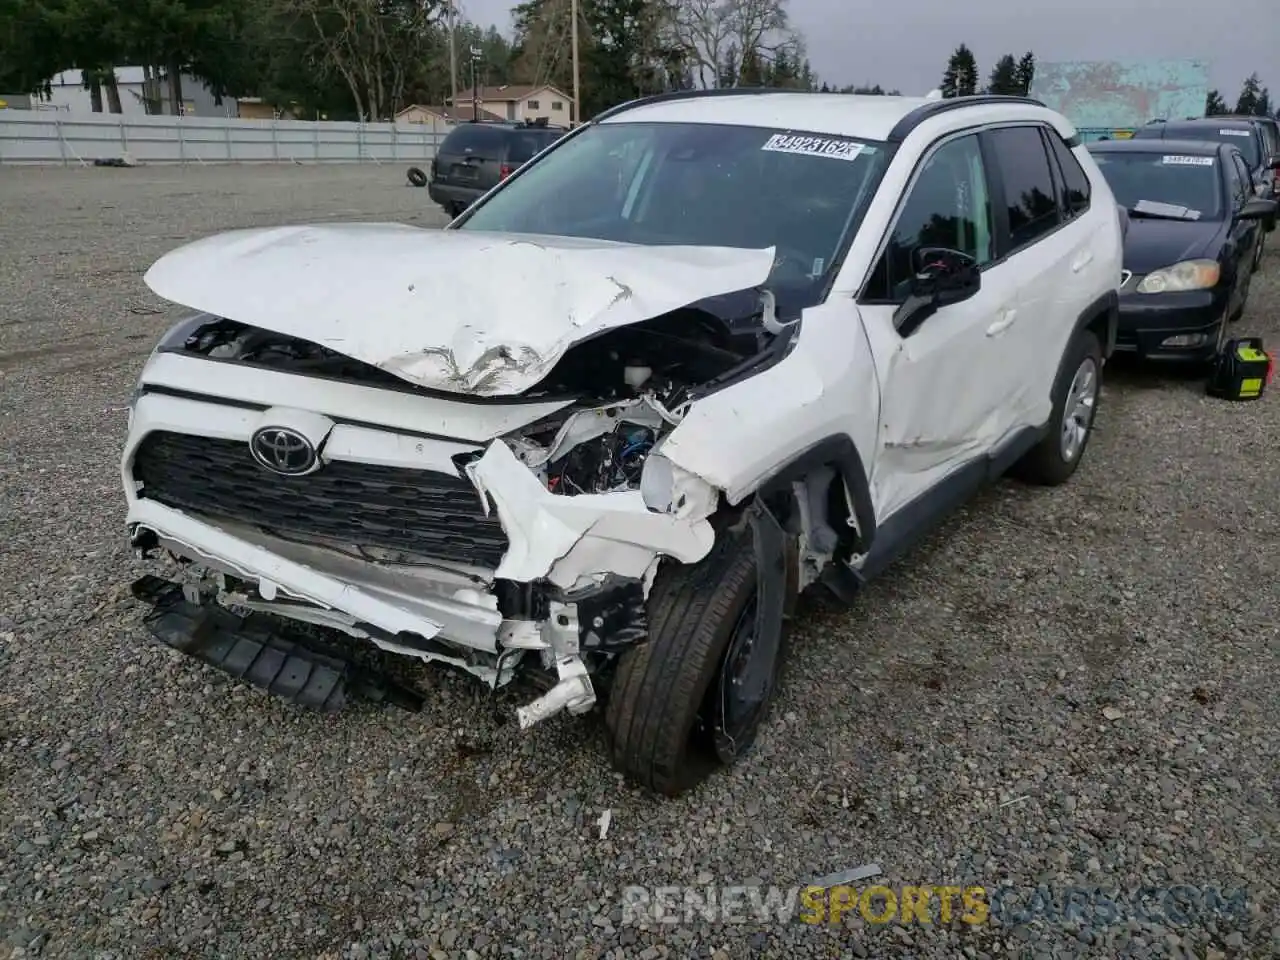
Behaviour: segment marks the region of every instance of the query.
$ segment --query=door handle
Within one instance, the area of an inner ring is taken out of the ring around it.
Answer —
[[[988,337],[996,336],[1002,333],[1010,327],[1015,322],[1017,311],[1013,308],[1003,308],[997,313],[997,318],[994,322],[990,324],[986,331]]]
[[[1093,252],[1087,249],[1079,253],[1071,265],[1072,272],[1079,272],[1093,260]]]

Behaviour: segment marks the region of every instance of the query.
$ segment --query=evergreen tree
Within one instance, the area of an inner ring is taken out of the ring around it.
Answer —
[[[1252,73],[1244,82],[1234,110],[1236,114],[1253,115],[1257,113],[1261,91],[1261,86],[1257,73]]]
[[[1029,96],[1034,78],[1036,61],[1033,51],[1027,51],[1019,60],[1015,71],[1016,81],[1018,87],[1017,94],[1023,96]]]
[[[743,50],[736,85],[746,87],[759,87],[764,85],[765,79],[764,70],[756,49]]]
[[[941,85],[942,94],[944,98],[973,95],[977,90],[978,70],[974,53],[963,43],[958,46],[949,59]]]
[[[1024,91],[1020,82],[1017,63],[1011,54],[1005,54],[997,62],[990,75],[987,92],[992,94],[1007,95],[1022,95]]]
[[[1259,93],[1257,102],[1256,111],[1256,116],[1269,117],[1274,116],[1268,88],[1262,87]]]
[[[1212,89],[1207,93],[1204,111],[1205,116],[1213,116],[1226,114],[1230,112],[1228,106],[1217,89]]]

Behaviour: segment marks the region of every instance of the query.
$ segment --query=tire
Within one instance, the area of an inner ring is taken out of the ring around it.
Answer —
[[[661,568],[648,598],[649,642],[626,651],[620,658],[609,690],[605,716],[613,766],[636,784],[663,795],[674,796],[692,788],[751,749],[777,688],[784,653],[782,611],[765,624],[756,616],[757,564],[751,525],[744,521],[720,533],[710,555],[691,567],[674,564]],[[766,680],[760,706],[745,728],[735,729],[730,743],[722,734],[723,713],[717,708],[730,654],[739,646],[730,642],[743,636],[742,624],[752,622],[763,643],[757,647]]]
[[[1082,330],[1074,337],[1065,354],[1053,392],[1054,401],[1048,434],[1016,464],[1012,472],[1024,482],[1044,486],[1055,486],[1066,482],[1074,473],[1083,457],[1091,436],[1101,395],[1102,349],[1097,337],[1091,330]],[[1092,367],[1091,401],[1083,407],[1086,413],[1082,434],[1077,433],[1075,446],[1069,450],[1065,438],[1067,417],[1077,421],[1082,408],[1072,397],[1080,377],[1090,363]]]
[[[415,187],[421,188],[426,186],[428,181],[426,173],[422,169],[415,167],[408,168],[407,177],[410,184]]]
[[[1227,323],[1232,324],[1236,323],[1241,320],[1248,306],[1248,289],[1245,294],[1241,301],[1240,305],[1227,317]]]

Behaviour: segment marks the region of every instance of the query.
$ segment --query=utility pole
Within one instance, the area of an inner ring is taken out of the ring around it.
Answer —
[[[581,122],[580,113],[580,84],[579,61],[579,0],[571,0],[571,35],[573,86],[573,114],[571,126],[575,126]]]
[[[473,46],[470,49],[473,111],[473,121],[479,122],[479,115],[477,65],[482,52],[479,47]]]
[[[453,0],[446,0],[446,8],[450,69],[451,91],[451,105],[457,110],[458,81],[456,43],[456,11]]]

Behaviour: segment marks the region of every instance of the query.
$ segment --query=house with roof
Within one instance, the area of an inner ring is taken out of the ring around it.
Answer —
[[[482,121],[497,121],[505,119],[505,115],[500,115],[482,107],[478,112],[478,116],[474,115],[470,102],[463,106],[435,106],[416,104],[409,105],[398,112],[395,117],[396,122],[428,124],[435,126],[447,126],[461,122],[469,122],[476,118]]]
[[[475,98],[482,109],[490,112],[505,120],[522,121],[545,119],[552,125],[569,127],[572,113],[572,97],[551,85],[509,84],[505,85],[480,87]],[[462,113],[469,116],[473,101],[473,91],[469,88],[458,92],[456,105],[462,108]],[[446,102],[454,106],[452,99]]]

